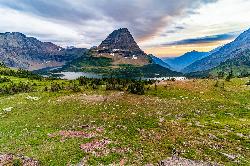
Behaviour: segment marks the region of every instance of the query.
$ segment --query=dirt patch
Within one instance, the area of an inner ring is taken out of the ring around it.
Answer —
[[[68,96],[64,96],[57,99],[59,100],[56,101],[61,102],[65,102],[74,100],[77,101],[93,103],[100,102],[112,101],[119,98],[120,97],[125,93],[123,92],[115,92],[117,93],[113,93],[109,95],[96,95],[80,94],[76,94]]]
[[[75,94],[77,95],[73,95],[61,97],[56,101],[61,102],[63,102],[75,100],[80,101],[95,102],[103,102],[107,100],[107,97],[105,96],[99,95],[95,95],[79,94]]]
[[[62,136],[63,139],[68,138],[92,138],[96,136],[96,133],[95,132],[87,133],[83,131],[59,131],[58,133],[48,134],[48,136],[53,138],[54,137],[58,136]]]
[[[104,140],[95,140],[91,142],[85,144],[81,144],[80,148],[87,153],[90,153],[95,151],[96,150],[101,150],[105,149],[107,145],[111,143],[111,141],[106,139],[102,139]]]
[[[19,164],[25,166],[39,166],[39,162],[38,161],[31,158],[19,155],[16,156],[12,154],[0,154],[0,166],[10,165]]]
[[[176,88],[189,90],[197,92],[204,91],[208,91],[213,87],[213,83],[207,80],[201,80],[203,81],[192,79],[188,80],[174,81],[161,81],[156,85],[162,86],[166,88]]]
[[[82,125],[84,126],[80,126],[78,127],[86,130],[88,131],[81,131],[65,130],[61,130],[61,131],[50,134],[47,135],[51,138],[53,138],[58,136],[62,137],[61,138],[62,143],[64,141],[68,138],[84,138],[88,139],[93,138],[98,136],[105,131],[104,128],[100,127],[92,127],[88,125]]]

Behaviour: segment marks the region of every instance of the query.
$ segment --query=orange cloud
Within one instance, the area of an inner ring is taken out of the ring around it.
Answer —
[[[144,49],[144,51],[148,54],[152,54],[161,57],[172,57],[179,56],[187,52],[194,50],[202,52],[206,52],[210,51],[219,46],[223,45],[232,41],[233,40],[220,40],[222,41],[218,41],[211,43],[191,44],[187,45],[166,46],[158,47],[153,47]]]

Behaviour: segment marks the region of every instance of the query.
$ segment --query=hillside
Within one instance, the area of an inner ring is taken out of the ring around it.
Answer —
[[[7,32],[8,33],[0,33],[0,52],[1,62],[5,63],[8,67],[21,68],[30,70],[43,69],[41,68],[61,66],[70,61],[78,57],[83,53],[84,53],[86,49],[64,49],[52,43],[48,42],[42,42],[32,37],[28,37],[21,33],[15,32],[11,33]]]
[[[0,164],[7,165],[30,165],[34,166],[65,165],[146,165],[151,164],[156,165],[160,162],[173,164],[177,162],[190,165],[196,164],[205,165],[246,165],[250,165],[249,138],[250,127],[249,120],[249,87],[245,83],[250,79],[233,79],[229,82],[222,80],[209,80],[163,81],[155,86],[153,82],[145,82],[117,79],[91,79],[83,78],[76,80],[59,80],[44,78],[30,77],[30,72],[25,76],[16,70],[0,67],[1,71],[8,71],[0,73],[0,129],[1,133],[0,142]],[[145,95],[132,94],[137,90]]]
[[[152,63],[157,64],[163,67],[173,70],[173,69],[169,64],[165,62],[161,59],[153,55],[149,55],[152,61]]]
[[[208,70],[192,72],[190,73],[186,73],[185,76],[193,78],[214,77],[224,77],[224,78],[232,72],[232,76],[235,77],[246,77],[250,75],[250,50],[247,49],[247,50],[238,53],[235,58],[229,59],[224,62],[223,62],[218,66]]]
[[[110,76],[116,77],[131,78],[146,77],[150,78],[157,77],[165,77],[178,76],[182,76],[182,74],[178,72],[173,71],[160,65],[155,63],[147,64],[142,66],[127,64],[113,65],[113,60],[110,58],[104,57],[100,57],[92,56],[92,53],[88,53],[81,57],[65,65],[61,68],[51,71],[52,73],[69,72],[69,71],[74,72],[81,72],[94,73],[99,74],[105,77],[112,77]]]
[[[183,70],[185,73],[192,72],[208,70],[218,66],[222,63],[230,59],[232,59],[242,55],[242,51],[243,52],[248,49],[249,49],[250,45],[250,29],[241,34],[232,42],[222,47],[216,52],[212,54],[207,57],[197,61],[187,67]]]
[[[240,55],[237,55],[235,58],[229,59],[222,63],[217,67],[211,70],[213,71],[209,72],[214,75],[215,75],[220,72],[224,72],[225,74],[225,75],[232,71],[234,76],[238,76],[245,77],[250,75],[250,50],[246,50],[243,52],[239,52]]]

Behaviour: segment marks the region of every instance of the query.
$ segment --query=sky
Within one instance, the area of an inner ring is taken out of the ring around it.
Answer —
[[[128,28],[141,48],[147,53],[162,57],[180,56],[186,52],[194,50],[201,51],[208,51],[232,41],[242,32],[250,28],[250,23],[249,19],[250,13],[250,0],[0,0],[0,32],[20,32],[30,36],[38,38],[39,40],[52,42],[63,47],[71,46],[89,48],[92,46],[98,45],[114,30],[120,28]]]

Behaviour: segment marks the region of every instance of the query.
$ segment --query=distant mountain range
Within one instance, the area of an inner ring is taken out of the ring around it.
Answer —
[[[248,54],[250,46],[250,29],[241,34],[232,42],[223,46],[216,51],[210,55],[204,58],[193,63],[182,70],[183,72],[187,73],[211,70],[221,65],[225,65],[225,62],[228,62],[230,65],[230,61],[234,60],[234,63],[238,63],[238,60],[241,60],[241,58]]]
[[[188,52],[183,55],[179,57],[171,58],[162,58],[162,60],[166,63],[173,69],[177,71],[180,71],[189,65],[198,60],[202,59],[210,54],[207,52],[202,52],[194,51],[190,51],[192,52]]]
[[[250,73],[250,29],[244,32],[240,35],[232,42],[223,46],[217,48],[209,52],[203,52],[191,51],[179,57],[173,58],[165,58],[161,59],[152,55],[148,55],[142,51],[127,28],[122,28],[114,31],[99,45],[90,49],[69,47],[66,49],[49,42],[42,42],[32,37],[28,37],[21,33],[15,32],[0,33],[0,55],[1,61],[10,67],[21,68],[31,70],[36,70],[43,69],[43,71],[56,67],[61,67],[61,69],[55,71],[81,71],[98,73],[103,74],[108,74],[134,76],[145,76],[150,77],[159,76],[178,76],[183,75],[179,72],[186,73],[193,73],[196,75],[201,75],[223,71],[227,72],[231,70],[238,75],[243,73]]]
[[[32,37],[28,37],[21,33],[15,32],[11,33],[7,32],[8,33],[0,33],[0,53],[1,61],[10,67],[21,68],[31,70],[39,69],[49,67],[61,66],[67,62],[72,60],[78,57],[87,50],[85,49],[65,49],[58,46],[52,43],[48,42],[42,42]]]
[[[149,55],[152,61],[152,63],[157,64],[165,68],[167,68],[173,70],[175,69],[171,67],[173,66],[171,66],[167,63],[165,62],[161,59],[151,54]]]

